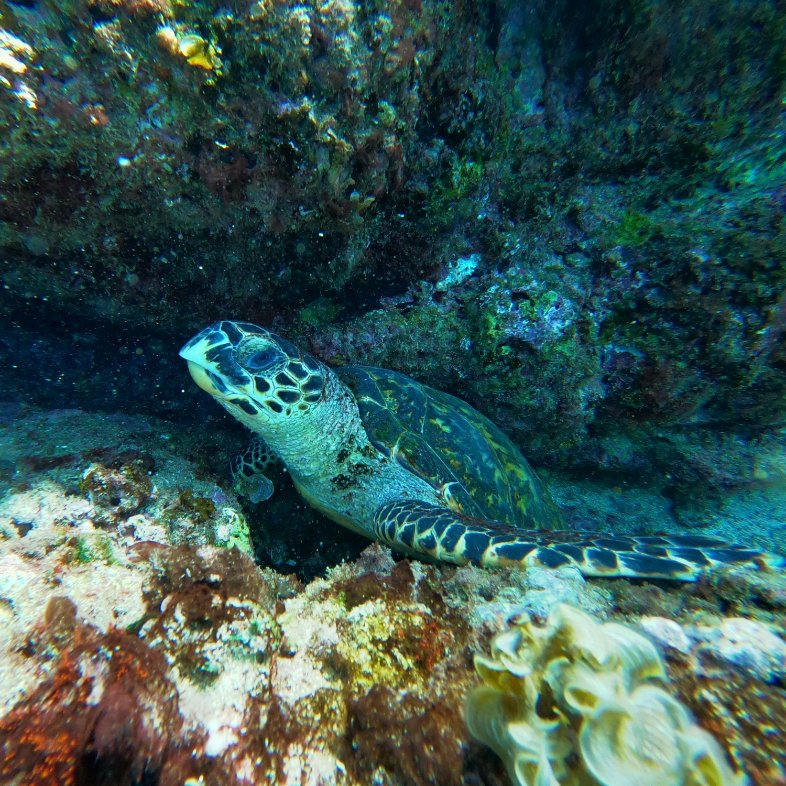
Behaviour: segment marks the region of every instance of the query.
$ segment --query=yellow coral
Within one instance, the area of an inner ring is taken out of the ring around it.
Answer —
[[[33,58],[35,54],[33,49],[26,43],[9,32],[0,28],[0,67],[8,70],[17,75],[23,74],[27,71],[28,67],[24,60],[29,60]]]
[[[178,39],[178,51],[186,60],[190,65],[212,71],[216,64],[215,55],[207,41],[199,35],[193,34],[189,34]]]
[[[653,644],[632,629],[613,623],[602,624],[577,609],[560,604],[542,628],[527,620],[493,638],[490,657],[476,656],[476,669],[486,684],[471,692],[466,704],[466,719],[471,734],[494,749],[505,763],[513,783],[521,786],[738,786],[747,782],[745,776],[733,774],[714,738],[695,724],[686,708],[654,682],[666,680],[664,665]]]
[[[166,25],[159,28],[156,32],[156,38],[160,46],[171,54],[182,56],[189,65],[209,71],[218,71],[222,64],[219,55],[220,51],[216,45],[210,43],[200,35],[191,33],[180,36],[172,26]]]

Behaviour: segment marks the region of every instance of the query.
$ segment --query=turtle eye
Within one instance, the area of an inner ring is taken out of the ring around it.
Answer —
[[[264,371],[268,369],[276,363],[280,358],[280,353],[272,348],[267,348],[254,353],[247,358],[243,363],[246,369],[252,373],[256,373]]]

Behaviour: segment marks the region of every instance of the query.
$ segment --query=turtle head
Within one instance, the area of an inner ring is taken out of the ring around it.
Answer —
[[[292,428],[295,423],[314,410],[324,399],[327,379],[331,373],[326,366],[314,358],[301,352],[290,342],[263,328],[250,323],[224,320],[207,327],[186,343],[179,353],[187,362],[192,377],[200,388],[214,397],[236,418],[268,440]]]

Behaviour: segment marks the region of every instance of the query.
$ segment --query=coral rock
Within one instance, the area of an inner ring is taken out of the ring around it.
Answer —
[[[745,618],[735,617],[724,619],[717,628],[697,627],[692,631],[693,637],[703,643],[700,647],[704,653],[733,664],[744,671],[751,672],[760,679],[767,681],[782,679],[786,673],[786,643],[765,624]]]

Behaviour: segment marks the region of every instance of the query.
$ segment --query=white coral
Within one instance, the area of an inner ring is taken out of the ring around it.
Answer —
[[[585,613],[563,604],[553,612],[544,628],[527,619],[493,639],[490,657],[476,656],[476,669],[486,683],[471,693],[466,704],[466,720],[471,733],[498,753],[505,763],[513,781],[520,786],[696,786],[739,786],[747,781],[744,776],[733,774],[714,738],[695,724],[687,709],[656,683],[667,679],[663,663],[653,644],[634,630],[614,623],[601,624]]]

